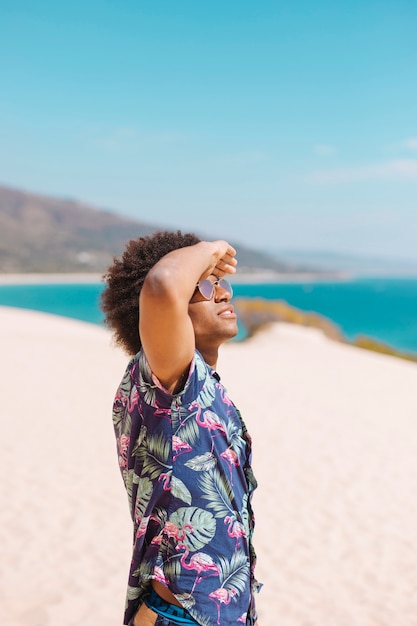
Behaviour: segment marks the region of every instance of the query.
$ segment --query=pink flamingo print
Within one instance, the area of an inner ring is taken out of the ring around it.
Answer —
[[[119,465],[121,469],[127,468],[128,463],[127,458],[128,449],[130,442],[130,438],[123,433],[118,440],[117,438],[117,442],[119,450]]]
[[[231,516],[228,516],[224,518],[224,523],[229,525],[227,532],[228,536],[236,539],[236,551],[241,537],[246,537],[246,532],[244,527],[241,523]]]
[[[217,616],[218,614],[217,624],[220,625],[220,608],[221,604],[228,605],[237,592],[233,589],[228,589],[221,587],[210,593],[208,597],[214,601],[217,607]]]
[[[161,545],[162,541],[162,535],[158,535],[154,537],[151,542],[151,545]]]
[[[243,613],[236,621],[244,624],[246,624],[247,620],[247,613]]]
[[[145,534],[147,529],[150,517],[151,516],[141,517],[136,534],[137,539]]]
[[[182,526],[182,530],[180,531],[179,527],[175,524],[173,522],[167,521],[164,526],[163,533],[169,537],[167,538],[172,538],[178,541],[182,541],[186,538],[187,534],[187,530],[190,530],[191,534],[193,532],[193,528],[192,524],[187,523]]]
[[[172,446],[175,453],[173,457],[173,461],[175,461],[181,454],[189,452],[193,449],[192,448],[188,443],[184,442],[181,438],[176,435],[172,435]]]
[[[234,406],[233,402],[230,399],[227,394],[226,390],[221,383],[216,383],[216,387],[219,389],[222,402],[228,406]]]
[[[137,406],[139,398],[139,394],[138,390],[136,386],[134,386],[131,391],[131,393],[128,399],[127,405],[128,409],[128,412],[131,413],[133,409]]]
[[[167,586],[168,581],[167,580],[161,567],[159,566],[155,566],[154,569],[152,577],[155,580]]]
[[[167,491],[171,490],[170,482],[171,478],[171,474],[169,473],[161,473],[158,478],[158,482],[163,482],[163,488],[166,492]]]
[[[233,487],[233,480],[232,475],[233,467],[236,467],[240,465],[240,462],[238,457],[236,453],[233,449],[229,448],[227,448],[227,449],[219,455],[228,463],[230,472],[231,484]]]
[[[171,418],[171,410],[169,407],[168,409],[164,408],[157,408],[155,411],[154,415],[160,417],[164,419],[166,419],[170,422],[172,421]]]
[[[187,570],[197,570],[197,575],[190,593],[192,595],[196,586],[202,579],[204,574],[207,576],[214,575],[218,575],[219,569],[210,556],[201,552],[197,552],[192,555],[187,564],[186,559],[189,554],[189,548],[183,544],[177,545],[177,550],[181,549],[185,550],[181,557],[181,566]]]
[[[128,399],[120,387],[119,387],[116,393],[115,398],[115,403],[118,402],[120,402],[124,408],[126,406]]]
[[[220,431],[226,434],[225,426],[218,416],[214,412],[210,410],[205,410],[202,418],[201,416],[202,408],[197,402],[193,402],[190,406],[190,408],[196,408],[196,420],[198,425],[211,431],[216,430]]]

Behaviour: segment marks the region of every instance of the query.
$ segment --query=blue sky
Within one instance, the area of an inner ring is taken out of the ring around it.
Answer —
[[[417,260],[417,2],[413,0],[322,0],[207,2],[180,0],[73,0],[69,2],[2,0],[0,24],[0,183],[37,192],[76,199],[157,224],[191,230],[246,243],[267,250],[325,250]]]

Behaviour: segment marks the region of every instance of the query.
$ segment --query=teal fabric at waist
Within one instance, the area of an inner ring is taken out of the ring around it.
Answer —
[[[153,588],[152,589],[150,594],[145,601],[146,606],[159,615],[167,618],[172,622],[177,624],[194,626],[198,624],[191,616],[187,610],[164,600],[157,594]]]

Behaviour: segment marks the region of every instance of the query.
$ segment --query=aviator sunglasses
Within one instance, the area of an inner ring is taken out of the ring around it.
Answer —
[[[226,280],[222,278],[218,279],[213,282],[207,279],[202,280],[197,283],[193,298],[198,291],[205,300],[211,300],[215,292],[215,288],[218,286],[225,291],[232,297],[233,295],[233,290],[231,284]]]

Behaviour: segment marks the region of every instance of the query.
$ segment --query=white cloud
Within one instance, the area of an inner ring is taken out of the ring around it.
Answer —
[[[335,154],[337,150],[335,146],[331,144],[318,144],[314,146],[314,153],[320,156],[330,156]]]
[[[407,139],[402,143],[403,147],[409,150],[416,151],[417,149],[417,137],[411,137]]]
[[[404,151],[417,151],[417,136],[409,136],[408,138],[389,144],[384,147],[385,151],[389,153],[404,153]]]
[[[401,181],[417,181],[417,159],[398,159],[381,163],[365,165],[357,167],[332,169],[333,170],[322,170],[314,172],[307,177],[307,182],[315,184],[334,184],[378,180]]]

